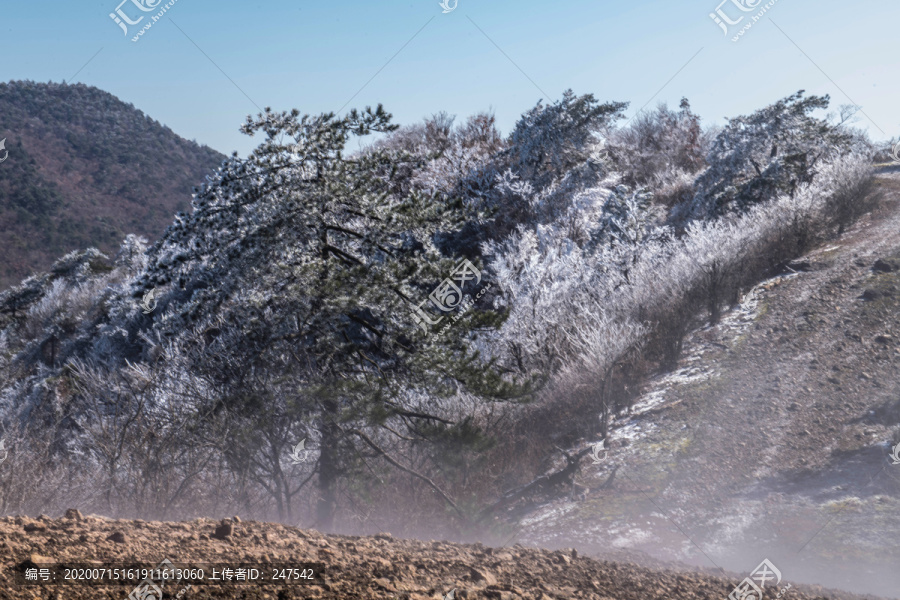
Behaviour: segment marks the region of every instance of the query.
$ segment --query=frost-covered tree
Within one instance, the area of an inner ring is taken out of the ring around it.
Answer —
[[[599,139],[597,135],[621,116],[628,103],[618,102],[599,103],[592,94],[577,96],[570,90],[566,90],[559,101],[546,105],[540,102],[521,117],[510,135],[510,148],[507,152],[510,167],[520,177],[528,181],[536,188],[543,188],[572,169],[584,163],[591,155]]]
[[[772,199],[779,195],[794,196],[802,185],[811,183],[821,165],[832,158],[849,153],[854,138],[844,129],[812,115],[815,110],[828,108],[829,96],[805,96],[802,90],[750,115],[732,118],[716,138],[707,157],[708,168],[697,180],[697,193],[687,211],[689,218],[706,218],[731,212],[740,212],[755,204]]]
[[[479,204],[493,216],[483,229],[481,241],[502,239],[514,231],[519,225],[548,224],[567,212],[567,208],[575,195],[596,185],[608,175],[607,160],[602,150],[602,139],[627,107],[627,103],[617,102],[600,103],[592,94],[577,96],[568,89],[560,100],[546,105],[540,102],[521,117],[508,138],[506,148],[498,153],[480,175],[481,185],[476,188]],[[514,180],[517,186],[507,185]]]
[[[462,219],[461,202],[442,193],[403,188],[394,177],[406,167],[422,165],[416,157],[381,149],[344,157],[345,143],[352,136],[391,131],[390,116],[380,107],[340,119],[331,114],[299,118],[298,113],[264,114],[244,125],[247,133],[265,131],[267,138],[247,161],[234,159],[197,195],[193,215],[180,217],[149,254],[150,265],[134,294],[139,295],[153,287],[165,288],[153,329],[163,338],[176,336],[187,330],[204,331],[198,367],[231,393],[216,401],[240,418],[250,418],[255,405],[284,402],[295,419],[305,419],[318,438],[319,527],[330,528],[338,482],[360,439],[370,446],[374,437],[365,430],[408,412],[393,401],[401,387],[440,397],[466,391],[490,398],[506,398],[515,392],[465,343],[470,332],[498,324],[501,314],[482,310],[469,310],[442,336],[421,336],[415,310],[454,270],[458,259],[443,255],[433,242],[438,233],[454,229]],[[416,419],[442,424],[439,416],[421,412]],[[275,387],[252,383],[260,377],[283,382]]]

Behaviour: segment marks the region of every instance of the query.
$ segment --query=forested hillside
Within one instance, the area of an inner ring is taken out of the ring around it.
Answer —
[[[0,472],[0,512],[41,512],[75,506],[109,514],[159,518],[228,512],[300,522],[323,530],[372,528],[395,520],[396,531],[441,530],[463,535],[501,526],[493,517],[525,499],[556,494],[588,451],[561,452],[580,443],[608,442],[610,422],[631,405],[636,381],[677,364],[687,332],[717,320],[761,279],[782,271],[787,262],[837,235],[871,206],[873,148],[865,136],[825,113],[829,98],[796,94],[707,132],[685,99],[676,110],[663,106],[625,122],[626,104],[570,93],[526,111],[508,136],[500,136],[489,113],[458,122],[446,113],[400,128],[381,106],[339,116],[267,112],[248,119],[243,130],[267,139],[247,158],[230,157],[154,245],[129,235],[115,255],[93,250],[69,253],[51,268],[0,295],[0,419],[10,455]],[[379,141],[354,154],[355,138],[381,133]]]
[[[209,148],[185,140],[132,106],[101,90],[81,84],[73,85],[16,81],[0,85],[0,139],[6,139],[7,158],[0,165],[0,246],[4,260],[0,261],[0,289],[4,289],[34,271],[47,268],[59,256],[73,250],[93,246],[107,252],[115,251],[125,234],[133,233],[155,239],[164,231],[177,211],[189,209],[191,190],[218,167],[225,156]]]

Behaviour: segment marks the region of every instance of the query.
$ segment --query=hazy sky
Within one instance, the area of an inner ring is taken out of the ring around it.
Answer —
[[[858,126],[866,127],[875,140],[884,140],[900,134],[897,26],[900,6],[896,1],[779,0],[735,43],[730,38],[767,4],[759,0],[726,0],[720,11],[732,21],[745,17],[726,34],[710,17],[720,0],[610,2],[573,0],[560,2],[459,0],[456,9],[444,15],[437,0],[293,1],[179,0],[135,43],[130,40],[166,2],[145,13],[135,3],[155,4],[160,0],[126,0],[120,9],[131,21],[146,17],[126,34],[110,17],[122,0],[46,1],[0,0],[0,80],[70,81],[97,86],[134,105],[183,136],[225,152],[247,153],[257,142],[237,131],[246,116],[265,106],[314,113],[354,107],[383,103],[398,123],[410,123],[442,109],[462,117],[484,109],[494,109],[501,130],[507,134],[520,114],[542,98],[557,99],[567,87],[605,100],[630,101],[629,116],[649,102],[676,105],[684,95],[708,124],[752,111],[800,89],[832,96],[832,107],[854,102],[863,108]],[[735,2],[756,7],[743,13]]]

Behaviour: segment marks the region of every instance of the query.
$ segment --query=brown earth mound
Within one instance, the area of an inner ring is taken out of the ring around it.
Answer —
[[[273,565],[301,567],[318,563],[311,583],[192,585],[170,582],[164,586],[162,598],[204,599],[227,598],[282,600],[300,598],[355,599],[418,599],[445,598],[455,588],[455,599],[531,599],[540,600],[586,598],[606,600],[725,600],[744,575],[728,577],[696,572],[654,569],[578,556],[574,550],[552,551],[521,547],[499,548],[443,542],[393,539],[388,533],[369,537],[328,535],[273,523],[202,519],[186,522],[156,522],[117,520],[82,515],[71,509],[62,519],[7,517],[0,520],[0,600],[31,598],[62,600],[125,599],[136,587],[134,583],[102,586],[94,584],[21,584],[26,568],[52,568],[58,579],[64,577],[65,565],[92,564],[96,567],[139,563],[151,568],[168,559],[178,567],[202,564],[255,565],[269,578]],[[865,597],[805,586],[791,586],[781,597],[790,600],[837,598],[860,599]],[[132,595],[139,600],[160,600],[156,595]],[[767,598],[775,597],[776,591],[767,589]]]

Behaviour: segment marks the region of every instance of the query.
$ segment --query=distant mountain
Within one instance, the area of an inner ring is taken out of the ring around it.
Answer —
[[[72,250],[93,246],[113,253],[128,232],[146,236],[152,241],[163,233],[177,211],[189,210],[192,187],[201,184],[226,158],[217,151],[182,138],[141,111],[106,92],[90,86],[18,81],[0,85],[0,140],[7,140],[0,156],[0,194],[0,289],[6,288],[36,270],[44,270],[60,256]]]

